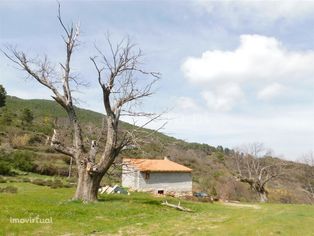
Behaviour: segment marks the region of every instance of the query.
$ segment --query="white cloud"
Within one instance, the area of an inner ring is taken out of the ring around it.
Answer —
[[[179,109],[182,110],[186,111],[197,110],[199,109],[199,107],[194,100],[195,99],[189,98],[191,97],[187,97],[181,96],[183,97],[180,97],[176,100],[176,104]]]
[[[187,79],[194,83],[203,84],[207,84],[211,82],[222,82],[226,81],[241,82],[249,80],[255,80],[259,79],[269,81],[278,79],[299,78],[304,78],[314,75],[313,61],[314,57],[314,52],[294,52],[286,50],[279,41],[274,38],[257,35],[242,35],[240,38],[240,46],[233,51],[223,51],[217,50],[204,52],[200,58],[190,57],[182,64],[182,69]]]
[[[261,100],[266,100],[264,101],[271,100],[273,98],[278,96],[285,91],[285,87],[282,85],[278,83],[274,83],[264,88],[258,92],[257,97]]]
[[[205,100],[209,108],[213,108],[214,110],[227,111],[231,110],[234,105],[244,100],[244,94],[238,85],[234,84],[228,84],[222,87],[218,87],[216,91],[212,92],[210,91],[206,91],[202,92],[202,96]]]
[[[314,51],[290,51],[283,47],[282,43],[275,38],[258,35],[242,35],[240,38],[240,43],[239,47],[232,51],[226,51],[216,50],[204,52],[200,57],[190,57],[186,59],[182,65],[182,70],[186,78],[192,83],[198,85],[202,88],[204,96],[208,104],[221,104],[225,103],[227,105],[212,105],[215,109],[230,110],[237,102],[230,102],[232,97],[236,97],[233,100],[241,101],[240,97],[244,97],[242,89],[246,86],[252,87],[258,91],[257,97],[263,100],[268,94],[268,100],[277,96],[284,86],[297,86],[307,81],[312,81],[314,77]],[[233,84],[232,92],[228,94],[228,89],[229,84]],[[223,96],[227,101],[222,101]],[[222,88],[227,88],[225,92]]]
[[[312,15],[314,11],[314,2],[312,1],[284,0],[280,1],[268,0],[261,1],[257,0],[241,0],[209,1],[199,0],[196,5],[201,8],[206,10],[210,14],[219,14],[222,18],[226,19],[234,25],[239,25],[244,23],[248,24],[257,25],[267,25],[274,22],[278,20],[296,20],[304,18]]]

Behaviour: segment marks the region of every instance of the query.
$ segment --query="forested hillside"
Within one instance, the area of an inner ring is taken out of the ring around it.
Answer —
[[[0,141],[1,149],[0,170],[2,175],[26,174],[28,172],[33,172],[45,175],[57,175],[68,176],[70,159],[66,156],[55,152],[48,144],[54,128],[61,129],[65,142],[70,142],[71,133],[67,129],[69,124],[65,112],[54,101],[42,100],[25,100],[14,97],[8,96],[6,100],[6,106],[1,108],[0,127]],[[122,151],[120,157],[126,156],[138,158],[142,157],[149,158],[162,158],[166,156],[172,160],[185,165],[193,169],[193,191],[204,191],[217,198],[228,200],[255,201],[258,197],[247,185],[236,180],[234,176],[235,170],[232,164],[233,158],[230,154],[233,150],[221,146],[214,147],[207,144],[191,143],[145,129],[141,129],[142,139],[134,145]],[[274,180],[270,181],[267,187],[270,201],[289,203],[310,203],[311,201],[304,189],[304,184],[307,178],[305,165],[292,162],[284,161],[285,165],[284,173]],[[98,131],[102,123],[102,114],[78,108],[78,115],[81,121],[84,134],[84,141],[87,142],[98,137]],[[118,158],[117,163],[103,181],[103,184],[108,183],[114,184],[120,182],[120,169],[118,165],[122,158]],[[267,157],[267,162],[272,163],[282,162],[282,160],[272,157]],[[132,125],[123,122],[120,129],[133,129]],[[75,166],[71,177],[75,182]]]

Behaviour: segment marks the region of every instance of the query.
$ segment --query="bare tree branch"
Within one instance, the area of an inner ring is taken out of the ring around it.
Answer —
[[[308,153],[303,155],[301,161],[304,165],[303,166],[304,176],[302,182],[303,182],[302,187],[305,193],[307,193],[308,196],[311,202],[314,203],[314,152],[312,151]]]
[[[99,137],[88,145],[83,142],[83,134],[73,101],[76,101],[72,93],[76,87],[83,85],[81,84],[71,70],[71,64],[74,50],[79,44],[78,38],[80,31],[80,24],[66,26],[61,16],[61,6],[58,2],[58,13],[57,17],[64,34],[62,37],[65,45],[65,60],[58,63],[58,70],[51,64],[46,56],[41,59],[31,58],[24,52],[12,47],[7,47],[7,51],[3,51],[4,55],[20,68],[27,73],[28,76],[47,88],[52,92],[54,100],[63,107],[67,113],[71,126],[72,145],[66,144],[55,129],[51,141],[51,146],[56,150],[75,159],[78,176],[78,182],[76,192],[74,198],[86,201],[95,201],[97,198],[98,188],[102,178],[107,172],[112,164],[123,148],[135,142],[138,134],[140,133],[140,128],[136,128],[132,131],[126,130],[119,130],[119,125],[121,113],[126,111],[134,117],[139,116],[150,118],[142,127],[157,119],[160,115],[154,116],[149,113],[138,112],[133,109],[142,99],[152,95],[152,87],[159,78],[161,74],[154,72],[146,71],[141,66],[142,53],[140,49],[137,50],[128,37],[115,44],[111,42],[109,34],[106,38],[106,48],[109,49],[109,53],[96,46],[95,47],[99,55],[90,58],[97,72],[97,79],[103,94],[102,98],[103,102],[105,115]],[[99,147],[100,139],[104,139],[104,147]]]
[[[130,39],[126,38],[122,40],[114,46],[110,39],[109,33],[107,34],[106,39],[109,50],[109,54],[107,56],[105,52],[95,45],[96,50],[99,54],[99,58],[95,56],[90,58],[97,72],[97,80],[103,91],[103,100],[106,116],[106,142],[105,149],[100,160],[97,164],[97,170],[101,172],[105,172],[113,162],[115,158],[125,146],[132,144],[132,140],[134,140],[136,127],[133,131],[123,131],[124,133],[118,138],[118,125],[122,110],[123,111],[122,115],[143,116],[149,117],[152,114],[123,109],[126,106],[130,107],[131,102],[136,102],[148,96],[152,95],[151,89],[154,84],[159,78],[159,73],[147,72],[139,67],[142,54],[140,50],[136,51],[135,49],[135,45],[131,43]],[[144,126],[156,119],[157,117],[143,125]],[[140,77],[142,82],[138,84]]]
[[[267,195],[268,193],[265,187],[268,182],[273,179],[283,174],[282,170],[285,165],[283,162],[267,164],[264,159],[269,153],[264,147],[263,143],[254,143],[240,147],[236,151],[233,155],[233,159],[235,163],[235,167],[237,171],[236,175],[236,179],[244,183],[248,183],[253,190],[257,192],[260,196],[260,201],[267,201]]]

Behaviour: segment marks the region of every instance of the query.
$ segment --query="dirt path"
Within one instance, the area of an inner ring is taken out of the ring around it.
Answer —
[[[246,204],[234,203],[230,203],[226,202],[222,204],[224,205],[231,206],[235,207],[246,208],[261,209],[261,206],[252,204]]]

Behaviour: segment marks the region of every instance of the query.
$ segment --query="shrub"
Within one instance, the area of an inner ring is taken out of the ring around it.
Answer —
[[[49,187],[53,185],[53,181],[51,180],[46,180],[45,182],[45,186],[49,186]]]
[[[13,164],[14,167],[20,170],[30,172],[28,171],[32,171],[35,167],[34,162],[33,164],[32,158],[34,154],[30,152],[26,151],[19,151],[12,154]]]
[[[54,189],[57,188],[61,188],[65,187],[68,188],[73,187],[69,184],[63,184],[63,182],[62,181],[58,179],[53,181],[51,180],[46,180],[46,181],[42,179],[36,179],[32,181],[32,183],[38,185],[43,186],[47,186]]]
[[[52,165],[50,164],[46,164],[46,163],[41,166],[37,166],[34,171],[34,172],[42,175],[46,175],[50,176],[57,175],[58,173],[58,169]]]
[[[21,118],[21,119],[23,125],[26,121],[27,124],[31,124],[34,119],[34,116],[31,110],[27,108],[26,108],[22,111]]]
[[[30,144],[42,143],[42,140],[40,136],[36,135],[32,135],[30,138],[29,143]]]
[[[211,196],[217,197],[216,196],[218,195],[217,192],[215,185],[214,187],[213,185],[210,192]]]
[[[216,152],[215,155],[215,156],[219,161],[223,162],[224,160],[224,153],[220,152]]]
[[[55,180],[55,181],[51,183],[53,184],[49,187],[54,188],[60,188],[64,187],[63,183],[59,180]]]
[[[17,193],[17,189],[18,190],[16,187],[12,186],[6,186],[8,187],[0,188],[0,192],[13,193]]]
[[[59,184],[63,184],[61,180],[58,179],[54,181],[55,183],[61,185]]]
[[[45,180],[40,179],[36,179],[32,181],[32,183],[38,185],[43,186],[47,185],[46,184]]]
[[[70,184],[73,184],[77,183],[77,177],[69,177],[71,178],[67,178],[67,182]]]
[[[74,186],[69,183],[65,184],[63,184],[63,187],[66,188],[72,188],[70,187]]]
[[[45,163],[41,165],[36,165],[32,171],[32,172],[37,173],[42,175],[55,176],[68,176],[68,168],[63,168],[52,165],[54,164],[49,163]]]
[[[6,109],[2,109],[2,113],[0,115],[0,123],[6,125],[11,125],[13,121],[13,115],[14,117],[13,113],[12,113],[5,108]]]
[[[213,171],[213,176],[216,180],[217,179],[221,176],[223,176],[223,173],[219,171],[215,171],[214,173]]]
[[[12,175],[11,170],[11,168],[8,162],[2,160],[2,162],[0,159],[0,175]]]
[[[23,177],[22,182],[30,182],[32,181],[28,178],[24,178]]]
[[[17,151],[9,154],[5,153],[0,153],[1,158],[0,163],[0,175],[13,175],[15,174],[12,168],[15,168],[24,171],[31,171],[35,168],[35,164],[33,163],[32,158],[34,154],[32,152],[26,151]]]
[[[1,177],[0,178],[0,183],[6,183],[7,181],[5,178]]]
[[[7,180],[7,182],[11,183],[15,183],[20,181],[16,178],[11,178]],[[18,174],[14,172],[14,176],[16,174]]]
[[[62,158],[64,162],[68,165],[70,164],[71,160],[71,158],[67,156],[65,156]],[[73,163],[74,165],[74,160]]]
[[[7,93],[4,87],[2,87],[4,86],[0,84],[0,107],[4,107],[6,104],[6,97]]]

